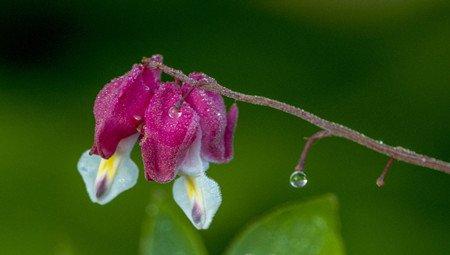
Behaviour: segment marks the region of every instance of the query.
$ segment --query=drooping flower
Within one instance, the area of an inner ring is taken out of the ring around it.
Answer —
[[[199,134],[199,118],[196,112],[184,101],[180,103],[182,99],[182,95],[180,87],[173,83],[167,83],[161,85],[150,102],[145,114],[145,120],[143,128],[143,136],[140,143],[146,178],[161,183],[172,181],[176,174],[176,170],[180,166],[188,151],[191,145]],[[177,103],[182,105],[177,108]]]
[[[200,125],[203,133],[202,140],[202,144],[201,157],[207,161],[217,163],[227,163],[233,158],[233,139],[238,113],[237,106],[233,104],[227,116],[224,102],[222,96],[214,92],[207,91],[200,88],[193,88],[191,84],[184,83],[182,88],[183,92],[186,96],[186,101],[196,112],[200,118]],[[189,76],[195,80],[200,81],[207,78],[207,76],[201,73],[191,73]]]
[[[111,81],[99,92],[94,105],[95,128],[94,143],[91,150],[84,153],[79,160],[78,169],[84,180],[87,190],[92,201],[101,204],[107,203],[119,194],[135,185],[138,174],[138,168],[130,158],[131,151],[139,136],[137,129],[142,125],[144,113],[149,101],[160,84],[160,71],[148,67],[141,64],[135,64],[128,73]],[[156,55],[151,58],[155,61],[162,61],[161,55]]]
[[[227,116],[224,102],[220,95],[193,87],[189,84],[183,84],[182,89],[172,83],[168,83],[161,86],[152,99],[146,112],[143,132],[144,136],[140,143],[147,179],[159,182],[167,182],[173,180],[177,173],[180,177],[174,183],[173,191],[174,199],[194,225],[200,229],[207,229],[221,202],[220,188],[217,183],[206,176],[206,171],[210,162],[219,163],[229,162],[233,155],[233,136],[238,114],[237,106],[233,105]],[[203,75],[195,72],[190,78],[202,79]]]
[[[114,79],[109,83],[98,93],[94,106],[95,127],[94,142],[91,152],[104,158],[108,158],[113,155],[119,142],[123,139],[137,132],[136,130],[142,123],[145,110],[152,96],[159,85],[161,72],[157,69],[153,69],[141,64],[135,64],[129,72],[124,75]],[[154,55],[151,60],[158,61],[162,61],[162,56],[158,55]]]
[[[93,148],[82,155],[78,164],[78,169],[84,180],[89,196],[93,202],[104,204],[110,201],[119,194],[136,184],[138,173],[137,167],[129,156],[136,141],[140,138],[140,146],[147,180],[162,183],[170,182],[179,176],[173,186],[173,198],[197,229],[208,228],[222,201],[220,189],[217,183],[205,175],[210,163],[227,163],[233,158],[233,137],[238,115],[237,105],[233,105],[227,114],[223,99],[220,95],[185,83],[181,86],[176,83],[160,83],[160,71],[150,68],[144,64],[137,64],[126,74],[111,81],[98,94],[94,107],[94,115],[96,122]],[[197,81],[208,78],[200,73],[193,73],[189,76]],[[162,57],[158,55],[152,57],[152,61],[162,61]]]

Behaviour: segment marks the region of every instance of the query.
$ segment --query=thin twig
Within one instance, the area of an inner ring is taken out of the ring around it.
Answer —
[[[304,171],[307,157],[309,152],[312,147],[314,143],[323,138],[329,137],[333,135],[327,130],[321,130],[314,134],[308,138],[301,153],[299,161],[295,168],[295,171],[299,172]]]
[[[379,177],[378,177],[376,182],[377,186],[381,188],[385,183],[385,179],[389,171],[395,160],[395,159],[391,157],[387,162],[382,172]]]
[[[206,81],[197,81],[187,76],[179,70],[172,68],[161,63],[153,61],[148,58],[144,58],[143,63],[149,66],[160,69],[163,72],[175,78],[192,85],[201,86],[207,90],[216,92],[222,95],[239,101],[246,102],[251,104],[265,106],[279,110],[298,117],[324,130],[328,131],[334,136],[341,137],[354,142],[379,153],[386,155],[395,159],[401,161],[415,165],[433,169],[450,174],[450,163],[424,155],[416,153],[412,151],[398,146],[394,147],[366,136],[363,134],[344,126],[321,118],[300,108],[278,101],[268,98],[259,96],[243,94],[229,89],[219,84],[212,78],[206,79]]]

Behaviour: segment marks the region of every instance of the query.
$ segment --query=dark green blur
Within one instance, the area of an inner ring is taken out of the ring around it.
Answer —
[[[161,1],[1,1],[0,10],[0,254],[137,254],[145,211],[153,185],[171,191],[171,184],[162,185],[146,182],[142,173],[136,187],[124,193],[107,206],[91,204],[76,168],[77,159],[92,143],[93,126],[92,105],[97,92],[109,80],[125,72],[142,57],[157,53],[163,54],[166,63],[186,71],[204,71],[233,90],[266,96],[300,106],[318,115],[349,126],[388,144],[400,145],[450,162],[450,2],[434,0],[386,1],[322,1],[283,2],[263,1],[195,2]],[[334,193],[339,199],[342,236],[347,254],[450,254],[450,176],[436,171],[396,162],[384,188],[379,190],[374,183],[388,158],[337,137],[323,140],[312,149],[307,166],[309,181],[305,189],[290,188],[289,178],[306,137],[319,130],[306,122],[275,110],[239,103],[240,115],[235,143],[235,158],[230,164],[210,167],[209,174],[222,186],[223,202],[209,230],[200,232],[210,253],[217,254],[225,250],[232,237],[254,218],[286,201],[302,201],[321,194]],[[143,169],[137,147],[133,157]]]

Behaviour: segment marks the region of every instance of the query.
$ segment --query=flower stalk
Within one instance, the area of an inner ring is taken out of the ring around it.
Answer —
[[[304,171],[305,170],[306,160],[310,150],[315,142],[316,142],[321,139],[332,136],[332,134],[327,130],[322,130],[307,138],[307,142],[306,142],[302,152],[298,163],[295,168],[295,171],[300,172]]]
[[[377,179],[376,183],[379,188],[383,187],[385,184],[385,180],[389,171],[393,164],[395,160],[393,158],[389,158],[389,159],[386,164],[382,172],[378,178]]]
[[[330,135],[343,138],[359,144],[369,149],[387,156],[396,160],[450,174],[450,163],[425,155],[417,153],[399,146],[391,146],[382,142],[369,137],[359,132],[337,123],[326,120],[315,115],[298,107],[294,106],[272,99],[260,96],[253,95],[249,95],[234,91],[221,85],[217,81],[210,77],[201,81],[197,81],[187,76],[181,71],[168,66],[159,62],[153,61],[149,58],[143,58],[142,63],[151,67],[156,68],[180,81],[187,82],[195,86],[202,86],[203,89],[215,92],[232,99],[256,105],[265,106],[282,111],[300,118],[324,130],[328,131]]]

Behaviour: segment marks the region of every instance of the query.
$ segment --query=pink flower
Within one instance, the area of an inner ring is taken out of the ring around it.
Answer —
[[[103,87],[97,96],[94,106],[95,128],[94,142],[91,152],[104,158],[108,158],[113,155],[120,141],[125,138],[137,132],[137,128],[142,124],[144,113],[150,99],[159,85],[161,72],[156,69],[151,69],[141,64],[135,64],[129,72],[124,75],[114,79]],[[157,61],[162,61],[162,56],[156,55],[151,58]]]
[[[206,169],[209,162],[218,163],[227,163],[233,158],[233,139],[238,113],[237,106],[233,105],[227,115],[225,105],[221,96],[215,93],[192,87],[188,84],[183,84],[182,89],[173,83],[168,83],[161,86],[152,99],[146,111],[141,148],[147,179],[159,182],[167,182],[173,180],[177,172],[197,172],[201,169]],[[193,73],[191,77],[197,79],[203,78],[203,74]]]
[[[162,183],[172,181],[177,174],[181,176],[174,184],[174,197],[176,201],[197,228],[207,228],[211,221],[221,202],[220,190],[217,183],[207,177],[205,173],[210,163],[225,163],[230,161],[233,156],[233,139],[238,113],[237,106],[233,105],[227,115],[222,97],[215,93],[206,91],[200,88],[194,88],[189,84],[183,84],[182,89],[173,83],[166,83],[159,88],[150,102],[146,112],[142,139],[140,144],[147,179]],[[204,74],[194,73],[190,77],[198,80],[204,78]]]
[[[216,93],[197,88],[193,89],[192,85],[184,83],[182,89],[183,89],[183,93],[187,95],[186,102],[193,108],[200,118],[200,126],[202,130],[202,147],[201,154],[203,159],[210,162],[219,163],[227,163],[233,158],[233,140],[234,132],[238,115],[238,110],[236,104],[232,105],[228,114],[227,114],[222,96]],[[207,76],[201,73],[191,73],[190,77],[198,81],[208,78]]]
[[[95,127],[94,142],[91,150],[85,152],[79,160],[78,167],[92,201],[100,204],[104,204],[110,201],[119,194],[135,185],[138,174],[138,169],[135,163],[130,159],[130,154],[139,136],[137,129],[142,125],[144,112],[155,91],[159,86],[161,71],[140,64],[135,64],[128,73],[113,80],[104,86],[97,96],[94,106]],[[156,55],[151,58],[156,61],[162,61],[162,56]]]
[[[160,83],[160,71],[138,63],[126,74],[113,80],[102,89],[97,97],[94,107],[94,116],[96,121],[94,143],[91,151],[94,155],[85,152],[79,160],[78,169],[83,178],[92,201],[104,205],[122,192],[134,186],[137,180],[138,170],[130,157],[131,150],[139,137],[146,179],[162,183],[169,182],[179,175],[173,186],[174,199],[197,228],[204,229],[208,227],[222,200],[218,184],[205,175],[210,163],[227,163],[233,158],[233,138],[238,115],[237,105],[232,105],[227,114],[223,99],[219,94],[201,89],[185,83],[181,87],[175,83]],[[196,80],[208,78],[203,74],[195,72],[189,76]],[[157,55],[152,58],[162,62],[162,57]]]
[[[171,181],[175,176],[177,170],[186,156],[188,150],[193,142],[200,131],[199,124],[199,117],[187,102],[182,102],[178,110],[176,106],[182,99],[182,95],[180,87],[173,83],[165,83],[157,90],[146,111],[143,132],[143,136],[140,143],[145,170],[145,175],[148,180],[152,180],[163,183]]]

